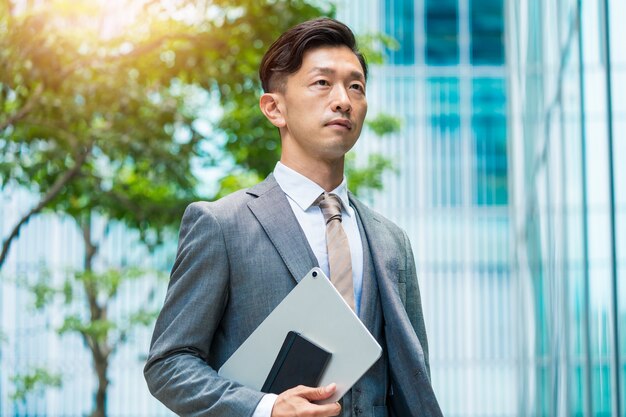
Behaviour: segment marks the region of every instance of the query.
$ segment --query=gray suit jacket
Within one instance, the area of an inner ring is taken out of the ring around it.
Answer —
[[[215,202],[192,203],[185,212],[180,229],[179,246],[164,305],[156,323],[148,359],[144,372],[151,393],[177,414],[187,416],[250,416],[264,394],[217,376],[218,369],[317,262],[282,190],[271,174],[266,180],[249,189],[237,192]],[[358,215],[369,244],[384,324],[383,341],[384,359],[390,375],[372,383],[389,394],[386,401],[390,414],[398,416],[441,416],[440,410],[430,384],[427,343],[414,261],[410,245],[405,233],[392,223],[370,210],[351,196],[351,203]]]

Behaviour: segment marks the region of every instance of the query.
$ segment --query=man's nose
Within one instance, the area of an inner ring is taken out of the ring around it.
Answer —
[[[351,104],[348,92],[343,85],[336,85],[332,93],[333,94],[331,107],[333,111],[347,113],[351,111]]]

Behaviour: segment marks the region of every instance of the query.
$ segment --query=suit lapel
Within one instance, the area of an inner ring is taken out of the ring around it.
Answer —
[[[363,273],[362,292],[360,306],[360,319],[373,335],[377,335],[376,322],[378,317],[377,310],[378,296],[377,279],[373,264],[372,255],[370,251],[368,239],[363,227],[363,223],[359,214],[355,209],[363,250]]]
[[[362,228],[365,233],[365,237],[368,243],[373,265],[379,281],[383,281],[392,285],[398,295],[398,303],[400,300],[398,286],[398,276],[392,273],[385,265],[388,265],[387,258],[391,255],[385,251],[386,243],[383,241],[389,232],[382,224],[373,212],[350,194],[350,200],[361,222]],[[390,254],[394,256],[397,254]]]
[[[308,273],[310,269],[318,265],[314,255],[284,193],[271,174],[267,179],[248,190],[248,194],[258,197],[249,202],[248,206],[267,234],[270,240],[277,250],[297,283]]]

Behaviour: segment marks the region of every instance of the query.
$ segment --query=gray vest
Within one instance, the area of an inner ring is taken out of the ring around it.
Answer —
[[[360,310],[360,318],[369,331],[376,339],[383,349],[383,355],[365,374],[342,399],[342,417],[380,417],[387,416],[386,400],[389,383],[385,340],[383,331],[384,325],[376,274],[365,232],[357,213],[357,220],[362,241],[364,262],[363,271],[363,283]]]

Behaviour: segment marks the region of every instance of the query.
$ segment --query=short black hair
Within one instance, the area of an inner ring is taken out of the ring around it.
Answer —
[[[318,18],[298,24],[281,35],[269,48],[263,57],[259,71],[262,86],[265,93],[283,89],[285,77],[292,74],[300,69],[305,52],[311,49],[323,46],[346,46],[356,55],[363,69],[365,79],[367,79],[367,64],[365,58],[358,49],[354,35],[348,26],[334,19],[328,18]]]

